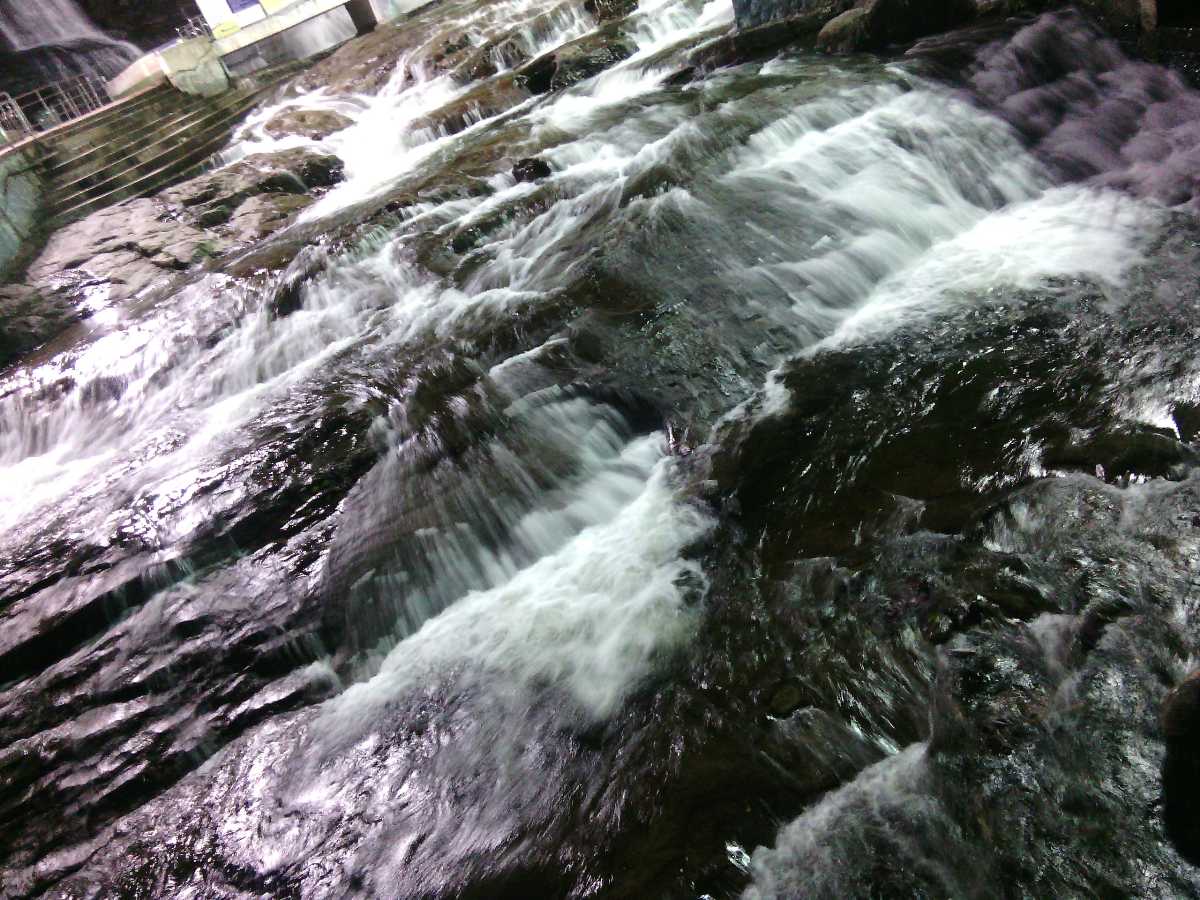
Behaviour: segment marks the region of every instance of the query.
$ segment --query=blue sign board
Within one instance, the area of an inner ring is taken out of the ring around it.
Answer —
[[[259,6],[258,0],[227,0],[229,6],[232,12],[236,13],[257,7]]]

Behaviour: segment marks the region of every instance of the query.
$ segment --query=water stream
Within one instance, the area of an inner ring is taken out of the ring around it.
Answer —
[[[1159,791],[1155,704],[1195,651],[1191,458],[1177,409],[1200,398],[1194,362],[1194,93],[1165,71],[1128,60],[1073,13],[1016,23],[967,45],[972,61],[950,71],[934,50],[899,59],[827,58],[801,48],[681,80],[686,54],[732,26],[725,0],[646,0],[621,27],[633,55],[574,86],[447,130],[435,113],[476,96],[429,62],[449,38],[513,43],[526,59],[597,32],[581,3],[447,0],[416,20],[428,32],[377,96],[307,93],[280,104],[339,111],[354,125],[321,141],[265,134],[277,106],[252,116],[224,158],[309,143],[345,159],[348,177],[275,242],[302,250],[282,273],[198,272],[178,291],[103,310],[49,351],[0,374],[0,876],[11,896],[795,897],[1068,895],[1100,886],[1152,896],[1197,895],[1200,880],[1143,812]],[[541,157],[553,175],[534,184],[514,180],[512,160]],[[1102,616],[1108,636],[1077,650],[1088,622],[1119,601],[1138,611]],[[275,305],[280,284],[310,270],[294,311]],[[512,58],[496,53],[496,84],[511,74]],[[1090,735],[1090,760],[1070,740]]]
[[[107,78],[113,76],[142,55],[142,51],[129,42],[118,40],[104,33],[86,15],[75,0],[49,0],[32,4],[23,0],[4,0],[0,5],[0,49],[15,56],[6,62],[19,70],[5,73],[2,82],[13,94],[19,91],[9,79],[21,77],[20,69],[30,65],[39,73],[43,85],[74,75],[87,74]]]

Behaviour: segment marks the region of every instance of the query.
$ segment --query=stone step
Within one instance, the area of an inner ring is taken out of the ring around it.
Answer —
[[[163,85],[156,85],[117,101],[112,101],[100,109],[62,123],[36,135],[34,139],[40,144],[46,146],[62,143],[68,143],[77,137],[88,134],[94,129],[101,129],[131,113],[157,101],[162,92]],[[36,109],[26,110],[31,117],[36,116]]]
[[[64,198],[52,211],[52,227],[59,227],[97,210],[128,199],[151,195],[188,177],[192,171],[203,164],[227,142],[237,120],[257,102],[257,97],[252,97],[220,122],[202,131],[193,132],[186,141],[161,154],[152,161],[131,168],[99,195],[94,190],[82,192]]]
[[[131,100],[81,120],[77,124],[41,136],[38,141],[58,157],[70,157],[111,141],[112,132],[121,130],[131,122],[152,121],[163,112],[194,102],[197,98],[191,98],[168,85],[155,87]]]
[[[196,109],[191,109],[146,130],[141,130],[100,151],[87,154],[80,166],[58,167],[59,176],[53,180],[49,195],[51,203],[57,203],[67,196],[100,186],[135,165],[149,159],[153,159],[171,147],[187,141],[192,133],[224,119],[231,110],[240,111],[247,100],[258,96],[258,91],[232,91],[220,98],[218,102]]]
[[[212,107],[212,101],[196,102],[194,97],[186,99],[169,104],[155,105],[110,126],[102,133],[97,133],[88,139],[86,146],[63,149],[56,152],[54,165],[47,171],[51,178],[60,178],[65,171],[76,170],[112,150],[114,144],[132,144],[163,125],[164,117],[176,118]],[[106,136],[108,140],[97,140],[102,136]]]

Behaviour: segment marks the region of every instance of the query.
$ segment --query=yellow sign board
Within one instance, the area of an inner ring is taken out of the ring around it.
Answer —
[[[237,32],[241,29],[241,25],[234,19],[230,19],[220,23],[212,28],[212,33],[214,38],[219,40],[228,37]]]

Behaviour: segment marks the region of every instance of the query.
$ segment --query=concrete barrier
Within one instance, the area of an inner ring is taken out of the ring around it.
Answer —
[[[163,82],[166,78],[161,57],[156,53],[152,53],[140,58],[108,82],[108,91],[111,98],[118,99]]]
[[[203,96],[215,96],[224,92],[230,87],[229,77],[223,64],[217,45],[206,37],[199,37],[169,46],[159,54],[168,79],[178,89],[188,94]]]
[[[351,5],[347,0],[302,0],[285,7],[275,14],[243,26],[233,33],[215,40],[216,51],[220,57],[225,57],[268,39],[331,11]],[[370,1],[353,3],[359,18],[355,22],[356,28],[365,26],[367,16],[375,18],[374,7]]]

